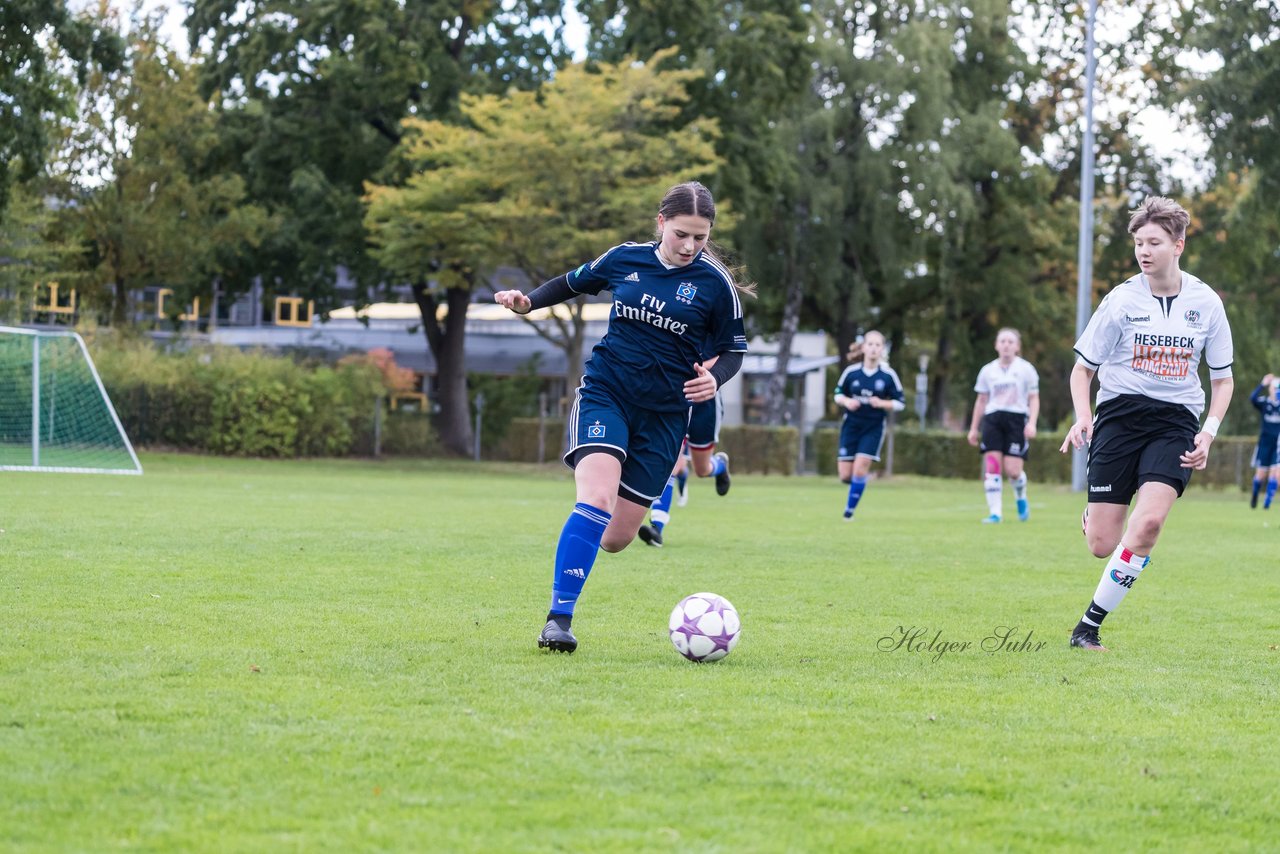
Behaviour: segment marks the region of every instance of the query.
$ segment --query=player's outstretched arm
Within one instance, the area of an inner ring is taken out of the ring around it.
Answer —
[[[540,285],[526,296],[519,290],[508,290],[495,292],[495,301],[518,314],[524,315],[535,309],[543,308],[564,302],[578,295],[568,283],[568,274],[562,274]]]

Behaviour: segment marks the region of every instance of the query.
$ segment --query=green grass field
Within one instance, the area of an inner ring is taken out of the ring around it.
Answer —
[[[534,643],[546,612],[555,540],[574,498],[566,470],[445,463],[269,462],[145,455],[143,478],[13,473],[0,478],[0,850],[831,851],[1275,850],[1280,744],[1275,723],[1280,657],[1280,509],[1250,511],[1242,495],[1193,490],[1176,507],[1151,566],[1101,632],[1110,654],[1070,650],[1066,642],[1102,571],[1079,535],[1080,495],[1032,484],[1032,521],[983,527],[981,484],[904,478],[870,484],[856,523],[842,522],[843,487],[833,479],[738,477],[727,499],[695,480],[688,507],[675,509],[663,550],[636,545],[597,561],[574,622],[581,645],[575,656],[541,654]],[[667,614],[682,596],[703,589],[729,597],[743,616],[743,639],[725,662],[696,666],[677,656],[666,635]],[[912,652],[880,641],[914,627],[969,648]],[[1019,648],[985,653],[981,645],[1004,626]]]

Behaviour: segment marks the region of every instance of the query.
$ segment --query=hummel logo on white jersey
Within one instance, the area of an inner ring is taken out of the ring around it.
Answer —
[[[639,278],[638,273],[632,272],[625,277],[624,281],[633,282],[639,282]]]
[[[568,576],[585,579],[585,574],[582,568],[572,568],[564,570],[564,574]]]

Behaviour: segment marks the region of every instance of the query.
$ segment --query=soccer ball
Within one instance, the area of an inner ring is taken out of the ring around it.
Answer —
[[[673,644],[678,652],[686,658],[695,662],[707,662],[720,660],[729,654],[739,640],[741,624],[737,611],[729,601],[716,594],[704,592],[691,595],[680,601],[672,611],[669,622],[669,633]]]

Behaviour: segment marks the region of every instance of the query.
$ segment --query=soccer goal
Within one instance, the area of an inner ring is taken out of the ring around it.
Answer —
[[[121,474],[142,474],[141,466],[80,335],[70,331],[48,331],[0,326],[0,471],[26,471]]]

